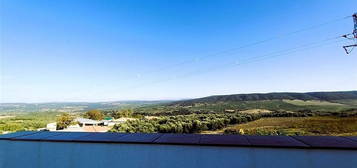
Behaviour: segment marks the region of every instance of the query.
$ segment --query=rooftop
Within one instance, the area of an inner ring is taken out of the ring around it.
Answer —
[[[197,134],[169,134],[153,133],[149,134],[141,133],[101,133],[79,132],[54,132],[42,131],[38,132],[34,131],[25,131],[23,132],[19,132],[8,134],[0,135],[0,140],[21,141],[37,141],[60,142],[75,142],[98,143],[126,143],[157,144],[178,145],[219,146],[255,147],[286,148],[324,149],[348,149],[357,150],[357,136],[350,137],[346,136],[266,136],[257,136],[235,135],[211,135],[203,134],[205,135]]]
[[[90,119],[84,118],[78,118],[74,120],[80,123],[97,124],[98,124],[102,122],[103,121],[98,121]]]

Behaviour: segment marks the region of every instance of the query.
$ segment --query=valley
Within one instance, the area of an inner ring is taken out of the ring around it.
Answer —
[[[103,117],[112,118],[116,120],[125,121],[116,124],[108,131],[115,132],[139,132],[150,133],[154,132],[169,133],[199,133],[222,134],[270,135],[355,135],[357,131],[357,91],[347,91],[343,92],[322,92],[300,93],[278,93],[256,94],[245,94],[213,96],[195,99],[172,101],[132,101],[112,102],[90,103],[54,103],[32,104],[1,104],[0,113],[0,132],[10,132],[22,130],[30,130],[45,129],[46,124],[57,121],[62,114],[67,113],[75,118],[85,117],[86,112],[92,110],[97,110]],[[129,120],[124,120],[124,118],[132,118]],[[128,109],[131,113],[127,113]]]

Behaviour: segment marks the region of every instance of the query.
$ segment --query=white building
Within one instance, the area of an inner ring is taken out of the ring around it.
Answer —
[[[46,129],[50,131],[56,131],[57,124],[55,121],[54,123],[50,123],[46,125]]]
[[[103,121],[98,121],[90,119],[84,118],[76,118],[75,121],[78,122],[79,126],[94,126],[103,125]]]

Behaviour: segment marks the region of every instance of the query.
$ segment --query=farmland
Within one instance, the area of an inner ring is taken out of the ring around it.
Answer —
[[[56,112],[32,112],[30,113],[13,115],[14,116],[7,116],[0,119],[0,133],[10,131],[10,132],[26,130],[37,130],[35,129],[46,127],[47,122],[48,123],[53,122],[56,120],[56,116],[60,113]]]
[[[34,130],[45,127],[47,123],[54,122],[60,113],[66,112],[75,117],[82,116],[87,110],[97,109],[106,117],[116,118],[125,117],[135,118],[135,120],[115,125],[111,131],[114,132],[138,132],[185,133],[216,133],[237,134],[260,135],[356,135],[357,129],[357,91],[351,91],[349,92],[323,92],[301,93],[279,93],[257,94],[247,94],[212,96],[204,98],[176,101],[153,101],[149,102],[141,101],[124,102],[116,103],[111,102],[91,103],[71,103],[23,104],[3,104],[0,113],[0,132],[27,130]],[[130,115],[122,115],[121,110],[130,109]]]
[[[285,117],[274,117],[272,118],[263,118],[258,120],[243,124],[238,124],[221,130],[215,133],[237,134],[258,135],[323,135],[346,136],[357,136],[357,117],[319,117],[301,117],[297,118]]]

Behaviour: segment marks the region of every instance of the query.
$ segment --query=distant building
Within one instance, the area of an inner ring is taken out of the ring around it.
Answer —
[[[79,126],[97,126],[104,123],[102,122],[104,121],[98,121],[90,119],[84,118],[78,118],[74,120],[77,122],[78,122]]]
[[[225,109],[225,112],[229,113],[233,113],[237,110],[231,109]]]
[[[117,123],[112,120],[112,118],[105,118],[104,120],[100,120],[100,121],[84,118],[77,118],[76,117],[75,122],[79,124],[69,126],[65,129],[61,130],[57,130],[57,131],[76,132],[106,132],[113,126]]]
[[[114,120],[113,119],[108,117],[103,120],[97,121],[98,120],[93,120],[85,118],[79,118],[75,119],[76,123],[77,121],[81,127],[84,126],[113,126],[117,123],[122,123],[120,119],[120,121]],[[124,122],[127,120],[122,121]]]
[[[108,117],[103,120],[100,120],[100,121],[84,118],[76,118],[74,121],[78,124],[68,126],[67,128],[60,130],[56,130],[57,123],[51,123],[47,124],[46,128],[44,128],[45,130],[52,131],[56,131],[75,132],[106,132],[110,129],[116,124],[123,123],[127,121],[128,120],[134,120],[131,118],[121,118],[116,120],[112,119],[114,118]]]
[[[46,129],[50,131],[56,131],[57,125],[57,124],[55,121],[54,123],[50,123],[46,125]]]

